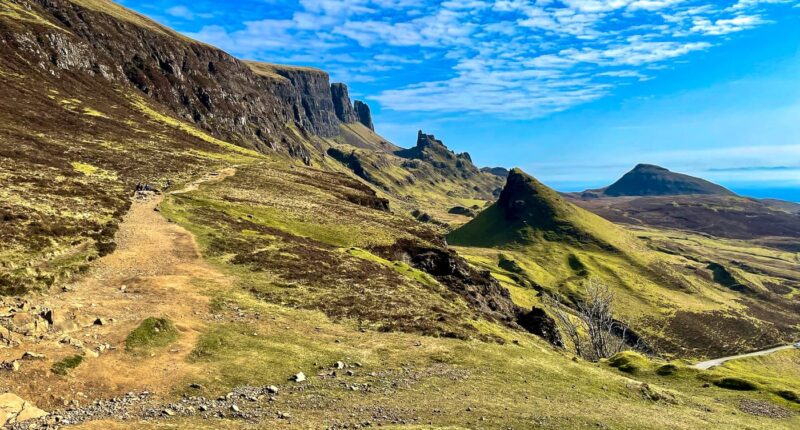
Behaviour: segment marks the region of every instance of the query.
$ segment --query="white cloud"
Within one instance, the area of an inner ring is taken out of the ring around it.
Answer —
[[[749,29],[764,24],[766,21],[757,15],[739,15],[732,18],[724,19],[719,19],[715,21],[703,17],[699,17],[694,20],[694,24],[691,30],[694,32],[702,33],[706,35],[724,35]]]
[[[798,3],[790,0],[728,0],[712,2],[693,0],[470,0],[299,0],[299,7],[284,18],[247,21],[237,31],[211,25],[190,36],[217,45],[238,55],[274,61],[310,62],[330,70],[335,78],[353,81],[381,80],[388,75],[396,76],[392,87],[372,97],[386,108],[407,111],[427,111],[486,114],[528,118],[542,116],[601,98],[614,91],[616,87],[654,78],[656,70],[670,67],[673,61],[701,53],[724,41],[724,37],[770,23],[769,8],[781,3]],[[187,19],[193,14],[187,7],[177,6],[167,12]]]

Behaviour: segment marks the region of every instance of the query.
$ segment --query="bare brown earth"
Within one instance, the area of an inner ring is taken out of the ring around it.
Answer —
[[[612,198],[580,199],[570,194],[570,201],[613,222],[632,225],[684,230],[709,234],[717,237],[748,240],[770,238],[788,238],[783,241],[773,240],[771,245],[782,249],[791,250],[797,247],[797,242],[800,237],[800,215],[754,199],[732,196],[706,196],[702,195],[678,196],[620,197]]]
[[[159,395],[184,378],[202,371],[185,359],[192,350],[209,317],[207,297],[201,294],[198,285],[229,284],[229,280],[202,260],[193,236],[183,228],[166,220],[157,210],[164,196],[136,197],[131,209],[124,218],[116,237],[118,247],[115,253],[97,260],[84,278],[58,292],[31,299],[32,304],[52,309],[56,315],[76,315],[66,325],[86,326],[74,330],[53,328],[40,339],[19,336],[20,345],[11,349],[0,350],[0,358],[5,361],[19,359],[26,350],[45,355],[45,360],[24,360],[18,373],[7,372],[0,381],[0,390],[15,393],[44,409],[57,408],[100,397],[118,396],[133,390],[147,390]],[[125,338],[147,317],[165,317],[175,322],[181,336],[169,346],[169,353],[141,357],[125,351]],[[62,358],[84,352],[91,365],[81,365],[64,378],[50,372],[51,365]],[[235,170],[227,169],[191,184],[182,192],[194,190],[204,182],[218,181],[234,174]],[[81,342],[83,349],[63,343],[65,335]],[[109,349],[93,357],[101,345],[111,345]],[[92,324],[98,318],[105,320],[103,325]]]

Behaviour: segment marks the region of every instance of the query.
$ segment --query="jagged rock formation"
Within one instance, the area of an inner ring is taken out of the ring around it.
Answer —
[[[416,146],[396,152],[396,155],[411,160],[421,160],[429,163],[439,170],[450,175],[468,179],[479,174],[480,171],[472,162],[471,156],[467,153],[456,154],[455,152],[447,148],[441,140],[436,139],[434,135],[428,135],[419,130]]]
[[[667,169],[657,166],[645,164],[640,164],[615,183],[601,191],[603,195],[616,197],[623,196],[653,196],[676,195],[724,195],[731,196],[736,195],[723,187],[702,179],[678,173],[672,172]]]
[[[104,80],[113,85],[132,85],[143,94],[167,107],[178,116],[194,123],[219,138],[260,151],[277,150],[306,159],[308,155],[293,145],[291,134],[285,130],[287,124],[294,123],[301,131],[325,137],[336,136],[340,124],[359,120],[350,105],[344,85],[331,86],[327,73],[315,69],[245,63],[216,48],[188,39],[110,2],[80,3],[61,0],[9,0],[11,5],[29,16],[25,26],[3,23],[0,37],[7,52],[20,52],[24,55],[3,59],[26,67],[33,67],[57,77],[71,73],[85,74],[92,79]]]
[[[355,113],[358,122],[359,122],[371,130],[375,131],[370,108],[367,104],[359,100],[356,100],[354,106]]]
[[[359,120],[352,104],[350,100],[348,87],[342,83],[335,83],[331,85],[331,95],[333,102],[336,115],[339,120],[344,123],[354,123]]]

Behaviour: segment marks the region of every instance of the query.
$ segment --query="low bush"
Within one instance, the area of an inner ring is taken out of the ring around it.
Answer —
[[[732,377],[726,377],[718,380],[714,382],[715,385],[721,388],[732,390],[743,391],[754,391],[758,389],[758,386],[754,383],[742,378]]]

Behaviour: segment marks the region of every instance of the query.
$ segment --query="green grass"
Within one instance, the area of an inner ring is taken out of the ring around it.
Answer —
[[[608,359],[608,365],[625,373],[636,374],[650,369],[652,365],[648,359],[641,354],[630,351],[626,351],[617,354]]]
[[[61,360],[57,362],[52,365],[51,370],[53,373],[61,376],[65,376],[72,370],[78,367],[82,363],[84,358],[83,355],[72,355]]]
[[[132,352],[142,352],[164,347],[172,343],[179,337],[179,333],[172,322],[165,318],[159,318],[151,317],[146,319],[135,329],[129,334],[125,340],[125,346],[127,351]]]

